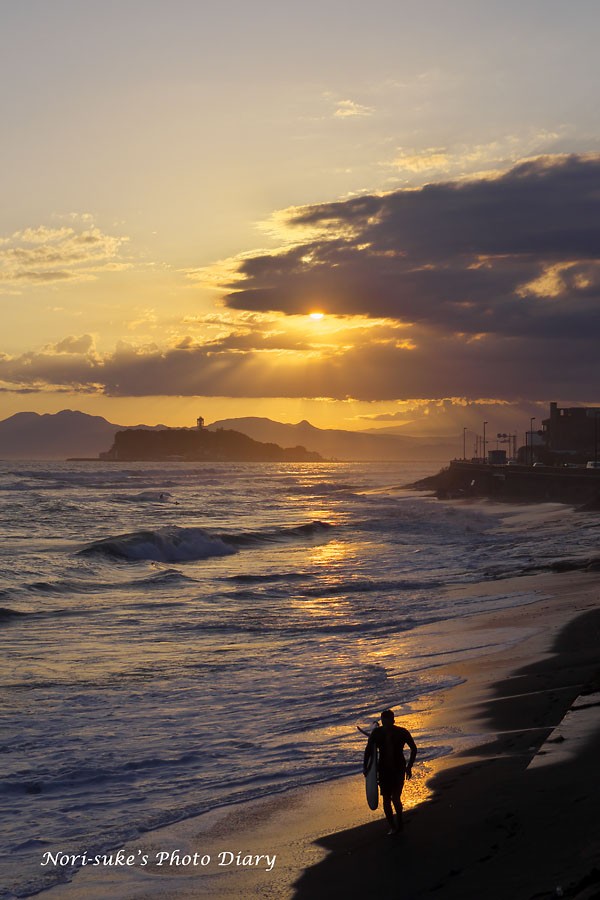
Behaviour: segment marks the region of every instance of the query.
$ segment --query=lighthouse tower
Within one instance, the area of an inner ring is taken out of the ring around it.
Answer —
[[[204,426],[204,418],[200,415],[197,419],[197,428],[198,430],[202,430]]]

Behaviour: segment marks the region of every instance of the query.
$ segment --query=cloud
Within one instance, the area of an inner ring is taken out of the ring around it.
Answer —
[[[362,117],[372,115],[373,109],[357,103],[348,99],[338,101],[336,109],[333,116],[337,118]]]
[[[0,356],[0,381],[16,388],[66,388],[123,397],[162,395],[197,396],[322,398],[393,401],[448,396],[500,399],[577,397],[581,402],[596,402],[597,352],[591,357],[575,342],[556,340],[538,345],[508,337],[499,341],[456,339],[417,331],[413,342],[402,339],[402,328],[383,323],[375,327],[340,332],[334,341],[311,341],[303,330],[298,335],[285,331],[234,333],[205,342],[191,335],[182,336],[168,346],[119,343],[114,351],[100,355],[89,342],[77,338],[16,357]]]
[[[133,331],[141,327],[154,328],[158,326],[159,318],[155,310],[149,307],[140,309],[138,306],[135,310],[137,314],[136,318],[128,322],[127,325],[128,330]]]
[[[89,280],[102,270],[117,270],[128,266],[121,258],[122,246],[129,238],[106,234],[90,222],[88,217],[84,217],[73,225],[53,228],[44,225],[20,230],[0,240],[0,285],[42,284],[65,281]]]
[[[541,157],[521,163],[500,176],[434,183],[420,188],[295,208],[286,212],[287,231],[303,238],[278,250],[245,255],[234,262],[235,277],[226,282],[225,308],[219,313],[187,319],[184,332],[157,343],[119,344],[113,352],[98,354],[89,336],[72,336],[50,347],[16,357],[0,357],[0,380],[19,389],[52,385],[121,396],[179,395],[197,396],[325,398],[390,401],[455,397],[500,400],[577,398],[580,402],[597,403],[600,295],[600,155]],[[307,315],[316,309],[327,314],[315,324]]]
[[[513,402],[480,398],[471,400],[463,397],[451,397],[432,400],[426,399],[396,404],[395,412],[359,416],[362,428],[392,433],[415,433],[437,435],[462,435],[462,429],[466,429],[465,441],[470,451],[473,435],[481,434],[483,420],[489,421],[491,427],[487,435],[494,441],[498,432],[514,433],[516,429],[523,431],[532,415],[539,422],[548,416],[548,402],[521,401]]]
[[[472,179],[477,172],[504,171],[518,160],[536,157],[553,152],[558,147],[564,128],[554,131],[533,128],[528,132],[518,135],[510,134],[501,136],[495,140],[477,144],[457,143],[442,147],[411,148],[399,147],[395,156],[391,161],[382,164],[405,176],[414,174],[441,177],[459,177],[470,171]]]
[[[499,177],[432,184],[417,190],[404,190],[293,209],[288,214],[288,229],[314,227],[318,237],[282,250],[239,260],[238,275],[224,301],[231,308],[261,311],[276,310],[289,314],[306,313],[316,296],[324,312],[404,319],[447,333],[501,335],[537,339],[561,336],[585,340],[600,326],[600,192],[600,156],[543,157],[523,163]]]
[[[440,170],[445,172],[449,171],[451,158],[444,148],[428,148],[424,150],[416,152],[415,151],[409,152],[400,150],[397,157],[393,160],[393,165],[401,169],[407,170],[414,173],[420,173],[433,170]]]
[[[91,334],[85,334],[80,336],[68,336],[53,346],[51,350],[58,354],[62,353],[75,354],[89,354],[95,352],[94,340]]]

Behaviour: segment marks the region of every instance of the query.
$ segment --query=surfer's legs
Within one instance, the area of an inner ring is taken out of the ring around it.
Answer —
[[[394,791],[391,796],[391,803],[396,812],[397,826],[397,830],[400,831],[403,829],[403,823],[402,816],[403,808],[401,800],[401,794],[402,786],[400,788]]]
[[[391,829],[394,829],[395,827],[394,817],[392,805],[392,798],[390,793],[382,793],[383,807],[384,814]]]
[[[401,795],[404,784],[404,778],[400,779],[395,779],[390,782],[385,782],[382,786],[380,778],[380,788],[382,797],[384,814],[389,825],[392,831],[401,831],[403,827],[402,814],[403,809],[401,799]],[[396,813],[396,821],[394,818],[394,810]]]

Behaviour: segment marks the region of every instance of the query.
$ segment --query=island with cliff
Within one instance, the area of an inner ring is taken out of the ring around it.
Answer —
[[[199,417],[197,428],[166,428],[158,430],[132,429],[117,431],[110,449],[99,454],[99,460],[111,461],[252,462],[322,462],[326,460],[318,453],[308,450],[302,446],[284,448],[274,443],[264,443],[257,441],[238,431],[221,429],[210,431],[203,426],[203,420]]]

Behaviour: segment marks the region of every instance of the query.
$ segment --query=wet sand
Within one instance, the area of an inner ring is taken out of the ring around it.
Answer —
[[[447,664],[444,670],[465,680],[458,686],[432,698],[431,708],[398,723],[420,728],[424,720],[454,730],[458,751],[434,764],[418,764],[405,790],[405,833],[389,838],[381,812],[366,809],[362,776],[350,777],[227,808],[155,831],[125,847],[127,853],[174,851],[211,859],[207,865],[82,869],[71,882],[46,892],[50,900],[149,900],[153,898],[276,898],[280,900],[311,900],[373,896],[398,900],[437,898],[441,900],[529,900],[563,896],[585,900],[600,897],[600,780],[597,775],[600,744],[600,580],[597,573],[564,573],[470,586],[468,590],[478,594],[537,590],[540,600],[525,606],[464,618],[443,626],[443,631],[480,632],[483,647],[490,632],[505,631],[510,640],[502,651],[484,651],[465,662]],[[236,865],[238,852],[240,861],[261,857],[256,865]],[[218,866],[219,853],[224,853],[231,864]],[[423,630],[442,632],[439,624]]]

